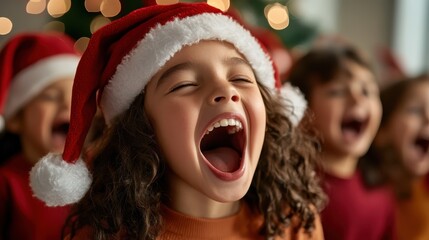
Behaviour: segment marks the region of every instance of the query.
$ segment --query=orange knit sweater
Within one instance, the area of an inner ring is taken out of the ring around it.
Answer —
[[[411,198],[397,203],[397,225],[398,240],[429,240],[429,192],[427,188],[423,179],[421,179],[413,183],[412,190],[412,196]]]
[[[224,240],[265,239],[261,236],[258,233],[262,223],[262,218],[257,216],[251,212],[247,205],[243,204],[240,210],[236,215],[229,217],[218,219],[205,219],[189,217],[167,208],[163,208],[163,215],[165,219],[165,230],[159,238],[161,240],[198,240],[205,239],[216,240],[214,239]],[[317,218],[316,228],[311,237],[306,234],[301,230],[296,233],[290,228],[286,229],[284,237],[276,239],[304,240],[311,239],[318,240],[323,239],[323,234],[319,218]]]
[[[237,214],[229,217],[218,219],[206,219],[190,217],[174,211],[166,207],[162,207],[162,211],[164,222],[164,229],[158,239],[161,240],[253,240],[266,239],[258,234],[263,219],[254,215],[244,203],[240,210]],[[278,237],[276,240],[284,239],[285,240],[323,240],[323,233],[319,217],[316,218],[316,227],[310,236],[302,229],[296,232],[289,228],[285,230],[285,234],[282,238]],[[76,233],[72,240],[84,240],[91,239],[88,229]],[[70,238],[65,239],[69,240]]]

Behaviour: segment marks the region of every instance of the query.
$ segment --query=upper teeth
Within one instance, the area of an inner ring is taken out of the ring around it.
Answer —
[[[213,129],[221,127],[234,126],[236,127],[234,128],[229,128],[228,131],[229,134],[233,134],[243,129],[242,123],[239,121],[235,119],[223,119],[216,122],[209,127],[206,133],[207,134],[209,134]]]

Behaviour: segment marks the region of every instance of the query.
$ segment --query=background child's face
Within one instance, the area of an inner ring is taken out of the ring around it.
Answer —
[[[197,44],[183,48],[157,73],[147,85],[145,100],[145,109],[154,128],[159,145],[169,168],[168,173],[168,181],[171,189],[175,189],[175,193],[169,192],[172,198],[176,197],[192,199],[210,199],[222,202],[236,201],[244,196],[250,185],[258,162],[264,139],[266,120],[265,106],[252,69],[245,59],[229,44],[217,41],[203,41]]]
[[[429,82],[420,82],[410,87],[403,99],[404,100],[388,121],[386,125],[381,127],[380,132],[385,140],[391,142],[400,155],[406,168],[414,175],[419,176],[426,174],[429,170]]]
[[[68,78],[59,79],[47,87],[22,108],[23,109],[10,119],[7,124],[9,130],[20,135],[23,152],[28,159],[34,163],[49,152],[54,152],[61,153],[64,148],[65,140],[68,129],[70,116],[71,96],[72,91],[73,77],[66,77]]]
[[[372,73],[367,69],[349,60],[346,65],[351,75],[342,74],[332,81],[324,84],[316,83],[311,92],[309,106],[315,117],[314,122],[316,129],[322,134],[323,142],[323,151],[331,155],[341,157],[360,157],[366,152],[370,145],[379,126],[381,117],[381,105],[379,97],[379,91]]]

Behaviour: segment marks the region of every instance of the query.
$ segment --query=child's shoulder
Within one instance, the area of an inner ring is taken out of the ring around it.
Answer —
[[[315,206],[310,206],[311,210],[315,213],[314,227],[311,232],[306,232],[304,228],[299,228],[297,232],[296,230],[299,225],[300,222],[298,218],[294,218],[293,217],[291,226],[285,229],[285,233],[283,238],[278,238],[275,240],[285,239],[290,240],[288,239],[305,240],[323,240],[324,238],[322,226],[320,218],[320,216]]]

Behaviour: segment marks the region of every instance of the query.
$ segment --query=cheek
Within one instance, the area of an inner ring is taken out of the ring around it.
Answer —
[[[382,106],[380,101],[374,101],[372,105],[371,110],[372,117],[376,123],[377,121],[378,125],[381,121],[382,113]]]
[[[51,128],[52,120],[52,119],[54,115],[54,111],[51,106],[43,105],[34,105],[27,108],[26,108],[23,115],[25,119],[26,125],[28,128],[33,130],[34,131],[38,129]]]
[[[330,104],[322,102],[311,103],[310,108],[311,112],[314,116],[313,120],[313,124],[321,131],[328,130],[332,124],[334,124],[341,121],[341,108],[337,107],[330,107]]]
[[[252,122],[256,123],[251,125],[255,127],[254,128],[252,131],[256,132],[257,136],[257,140],[258,139],[262,142],[263,142],[265,133],[266,123],[266,111],[265,106],[263,102],[262,97],[260,97],[260,101],[256,104],[254,106],[255,110],[253,111],[256,113]]]
[[[409,120],[401,118],[397,118],[397,120],[392,123],[391,124],[389,128],[390,136],[395,148],[399,151],[402,152],[407,150],[414,141],[418,133],[418,130],[416,124]]]
[[[187,152],[186,147],[187,149],[191,140],[192,143],[196,124],[194,114],[194,110],[191,106],[182,107],[185,105],[167,105],[159,104],[156,110],[150,113],[150,120],[154,129],[157,140],[163,152],[167,158]]]

